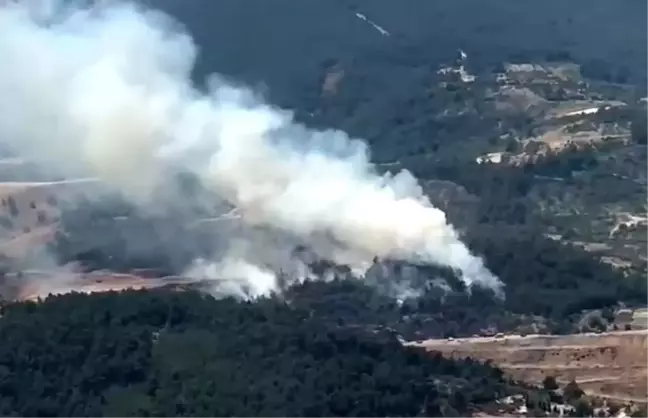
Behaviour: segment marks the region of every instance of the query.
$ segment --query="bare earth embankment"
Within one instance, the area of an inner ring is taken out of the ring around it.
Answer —
[[[647,346],[648,330],[637,330],[592,334],[508,336],[500,337],[481,337],[447,340],[428,340],[421,342],[411,342],[406,345],[423,347],[430,351],[437,351],[449,357],[460,358],[470,357],[484,361],[491,360],[513,378],[531,383],[539,383],[547,376],[554,376],[559,382],[566,383],[574,379],[587,394],[621,401],[643,403],[647,403],[647,365],[648,361]]]

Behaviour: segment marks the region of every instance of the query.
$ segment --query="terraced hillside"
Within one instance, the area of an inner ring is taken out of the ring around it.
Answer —
[[[513,378],[529,382],[540,383],[547,376],[555,376],[558,382],[566,383],[574,379],[586,393],[597,396],[639,403],[646,403],[647,383],[647,342],[648,332],[644,330],[601,333],[603,334],[550,335],[507,336],[442,340],[429,340],[408,345],[425,347],[428,351],[437,351],[454,358],[470,357],[482,360],[491,360]]]

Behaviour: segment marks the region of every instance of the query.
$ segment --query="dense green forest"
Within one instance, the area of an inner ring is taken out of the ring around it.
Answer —
[[[238,302],[232,299],[217,300],[195,292],[172,292],[160,290],[91,295],[73,294],[49,298],[41,303],[29,302],[5,306],[0,324],[0,411],[3,416],[75,416],[79,415],[152,416],[454,416],[467,414],[472,406],[486,403],[519,389],[510,385],[495,368],[468,360],[456,361],[403,348],[393,335],[325,323],[315,311],[293,307],[278,299],[261,300],[254,303]]]

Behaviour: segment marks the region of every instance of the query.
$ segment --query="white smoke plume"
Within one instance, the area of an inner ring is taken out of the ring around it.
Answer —
[[[260,296],[267,295],[277,290],[278,286],[276,274],[270,270],[264,269],[247,261],[243,258],[226,257],[223,262],[217,263],[212,263],[202,259],[198,259],[191,268],[187,271],[187,275],[198,280],[215,280],[215,285],[212,293],[219,294],[237,296],[243,299],[254,298]]]
[[[179,166],[197,174],[211,191],[237,208],[242,220],[248,224],[271,227],[292,234],[307,243],[326,237],[336,245],[338,254],[369,261],[375,256],[443,265],[457,269],[466,285],[475,283],[499,290],[502,284],[462,242],[442,211],[432,206],[411,174],[406,171],[394,175],[378,176],[370,162],[366,144],[338,131],[313,131],[294,122],[291,113],[261,102],[253,93],[214,76],[206,93],[193,86],[190,76],[197,50],[190,36],[161,13],[124,3],[84,9],[56,7],[36,8],[31,2],[0,5],[0,142],[22,156],[47,165],[67,176],[95,176],[135,201],[144,202],[158,189],[164,189],[167,170]],[[263,292],[275,285],[263,271],[245,272],[243,261],[220,265],[219,273],[263,275]]]

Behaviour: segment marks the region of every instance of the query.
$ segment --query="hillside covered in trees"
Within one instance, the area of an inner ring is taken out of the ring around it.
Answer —
[[[247,303],[231,299],[219,300],[194,292],[151,291],[101,294],[92,296],[77,294],[52,297],[41,303],[28,302],[4,307],[0,324],[0,413],[4,416],[438,416],[466,415],[473,407],[522,390],[510,385],[495,368],[468,360],[454,361],[403,348],[393,335],[330,325],[320,319],[316,312],[288,306],[276,298]]]

